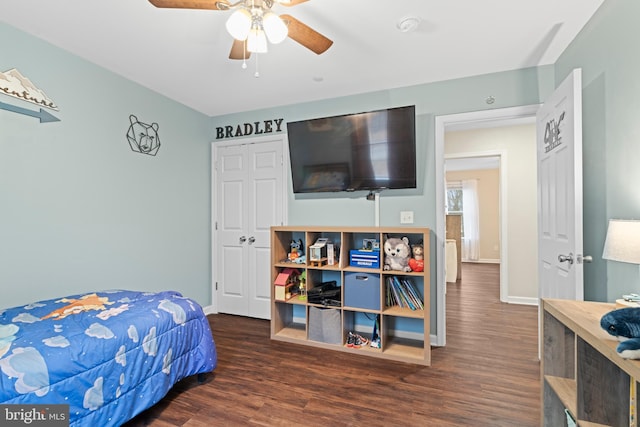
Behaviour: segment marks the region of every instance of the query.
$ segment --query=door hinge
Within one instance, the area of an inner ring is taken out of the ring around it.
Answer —
[[[217,232],[218,228],[218,223],[219,222],[215,221],[214,226],[214,230],[216,230]]]
[[[215,282],[215,289],[217,292],[218,288],[218,282]]]

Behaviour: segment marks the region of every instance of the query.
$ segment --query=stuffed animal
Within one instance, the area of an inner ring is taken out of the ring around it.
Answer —
[[[292,240],[290,243],[290,252],[288,256],[289,261],[297,262],[297,259],[301,258],[304,254],[304,245],[301,239],[297,240],[299,241]]]
[[[409,265],[412,271],[419,272],[424,271],[424,248],[422,243],[412,245],[412,249],[413,257],[409,261]]]
[[[617,353],[623,358],[628,359],[640,359],[640,307],[629,307],[614,310],[602,316],[600,323],[601,327],[614,337],[621,341],[616,348]]]
[[[384,253],[385,257],[383,270],[391,270],[408,272],[412,271],[409,265],[409,260],[411,256],[411,249],[408,238],[406,237],[399,238],[387,237],[384,243]]]

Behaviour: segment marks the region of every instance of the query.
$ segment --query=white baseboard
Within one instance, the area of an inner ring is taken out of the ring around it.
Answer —
[[[507,301],[507,303],[514,304],[527,305],[538,306],[539,304],[539,299],[537,298],[525,297],[509,297]]]
[[[430,337],[430,342],[431,346],[442,347],[438,344],[438,340],[436,335],[431,334]]]
[[[203,307],[203,311],[205,315],[216,314],[218,314],[217,313],[212,305],[207,306]]]
[[[462,262],[465,263],[472,263],[483,264],[481,263],[488,264],[500,264],[500,259],[480,259],[475,261],[465,260],[463,258]]]

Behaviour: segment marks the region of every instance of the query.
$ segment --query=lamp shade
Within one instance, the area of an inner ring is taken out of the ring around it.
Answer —
[[[288,33],[288,28],[281,18],[275,14],[271,12],[266,12],[263,17],[263,27],[267,37],[271,43],[276,44],[281,43],[287,37]]]
[[[612,219],[609,222],[603,253],[603,259],[636,264],[640,264],[640,221],[636,220],[624,220]]]
[[[226,28],[229,33],[234,39],[243,41],[246,40],[252,25],[252,17],[250,12],[246,9],[240,8],[231,15],[226,22]]]
[[[250,31],[247,40],[247,51],[255,53],[267,53],[267,41],[265,33],[262,29],[253,27]]]

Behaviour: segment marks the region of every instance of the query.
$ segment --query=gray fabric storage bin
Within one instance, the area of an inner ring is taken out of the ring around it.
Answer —
[[[322,342],[331,344],[342,345],[341,315],[341,310],[337,309],[327,308],[309,307],[309,340]]]

